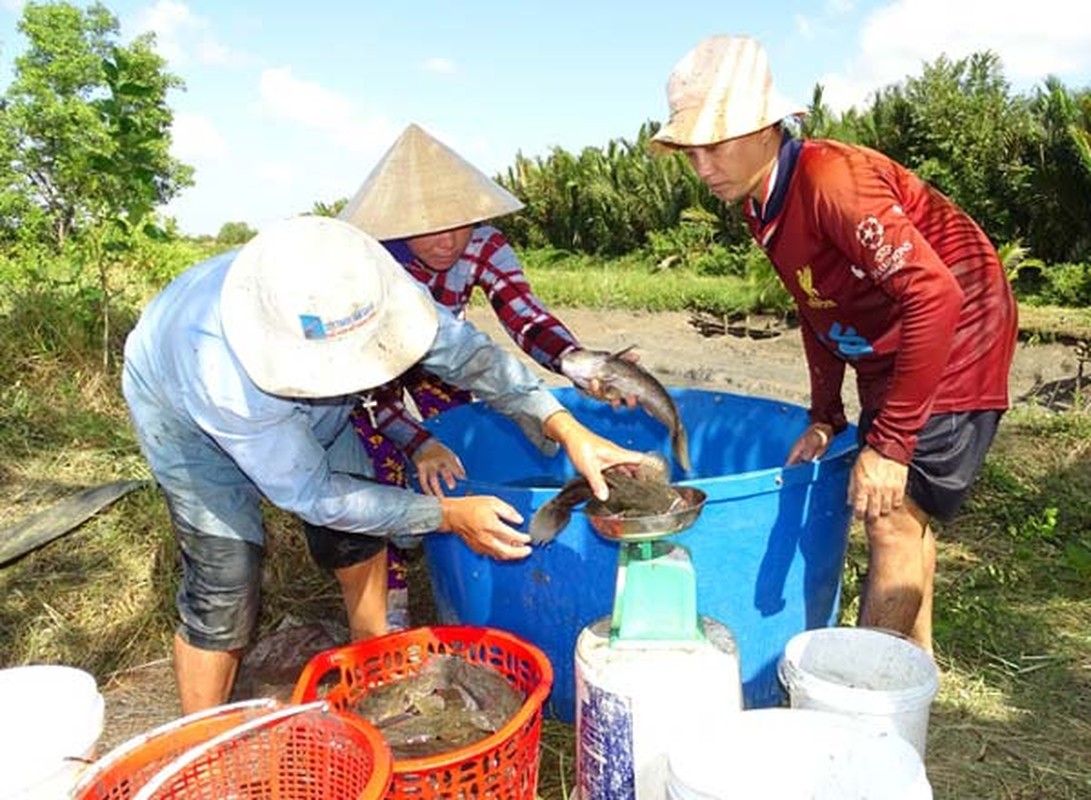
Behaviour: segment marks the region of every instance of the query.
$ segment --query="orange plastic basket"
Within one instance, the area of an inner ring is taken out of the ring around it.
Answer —
[[[281,705],[272,699],[257,699],[221,706],[183,717],[132,738],[108,752],[83,771],[71,796],[73,800],[130,800],[163,766],[190,749],[206,742],[230,729],[275,711]]]
[[[391,752],[376,728],[362,719],[334,712],[327,702],[290,706],[231,729],[185,753],[165,766],[134,796],[134,800],[208,800],[239,797],[266,800],[378,800],[384,796],[391,780],[392,760]]]
[[[542,708],[553,682],[553,668],[541,649],[511,634],[491,628],[464,626],[436,626],[406,630],[319,653],[304,667],[291,699],[297,703],[322,698],[352,718],[351,708],[370,688],[412,676],[434,655],[456,656],[497,671],[526,696],[523,706],[501,729],[474,744],[434,756],[393,761],[393,778],[386,798],[462,800],[469,798],[510,798],[532,800],[536,797]]]

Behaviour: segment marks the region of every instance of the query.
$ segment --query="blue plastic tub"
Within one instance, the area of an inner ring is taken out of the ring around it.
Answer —
[[[703,513],[692,527],[674,539],[689,548],[697,576],[698,612],[727,624],[738,642],[745,703],[749,708],[779,705],[785,698],[777,677],[777,662],[790,638],[803,630],[837,624],[841,577],[851,513],[846,501],[848,479],[856,450],[854,427],[838,436],[822,461],[783,468],[789,448],[808,423],[805,408],[771,400],[704,390],[671,389],[689,434],[693,473],[673,478],[702,489],[709,495]],[[578,512],[555,541],[521,562],[500,562],[475,554],[454,535],[426,536],[424,545],[441,622],[490,626],[508,630],[537,644],[553,662],[555,680],[547,714],[572,723],[575,697],[574,656],[577,637],[584,626],[611,613],[618,546],[598,536]],[[500,496],[528,519],[575,472],[563,453],[551,459],[540,454],[511,422],[479,402],[451,410],[427,423],[440,439],[459,455],[471,479],[461,483],[461,492]],[[615,410],[569,389],[558,389],[557,396],[587,427],[628,448],[670,454],[666,429],[642,411]]]

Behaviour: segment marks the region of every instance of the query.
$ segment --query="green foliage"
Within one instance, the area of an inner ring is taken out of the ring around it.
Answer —
[[[636,140],[612,139],[603,149],[587,147],[577,155],[555,147],[548,157],[532,159],[518,153],[515,164],[498,180],[525,203],[525,209],[499,222],[513,243],[530,248],[550,247],[607,255],[625,254],[643,246],[652,231],[665,231],[679,224],[685,211],[696,208],[711,212],[717,240],[725,244],[742,240],[745,234],[735,212],[728,212],[696,176],[681,155],[673,153],[654,158],[649,151],[650,139],[658,127],[648,122],[640,127]]]
[[[0,171],[0,206],[6,213],[9,239],[17,239],[25,221],[40,241],[46,234],[59,247],[72,235],[98,236],[103,225],[121,227],[126,234],[144,223],[153,208],[168,201],[192,181],[192,170],[169,157],[172,112],[166,102],[166,92],[182,83],[164,70],[164,61],[152,51],[150,34],[121,46],[117,19],[98,2],[82,9],[66,2],[32,3],[25,5],[18,29],[27,39],[26,52],[15,60],[13,80],[5,93],[0,119],[0,142],[8,156],[6,170]]]

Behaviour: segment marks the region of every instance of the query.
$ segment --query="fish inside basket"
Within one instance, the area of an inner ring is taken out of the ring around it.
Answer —
[[[536,794],[542,709],[552,685],[553,668],[543,653],[532,644],[502,630],[470,626],[434,626],[403,631],[320,653],[303,670],[292,697],[294,703],[323,699],[340,711],[372,720],[389,743],[396,759],[388,798],[534,798]]]

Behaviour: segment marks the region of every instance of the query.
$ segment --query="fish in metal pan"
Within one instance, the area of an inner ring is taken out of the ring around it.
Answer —
[[[598,380],[608,398],[622,400],[631,396],[636,398],[638,404],[654,418],[666,427],[670,435],[674,457],[681,469],[688,473],[691,469],[688,444],[688,435],[674,400],[655,376],[637,364],[622,357],[632,346],[615,353],[606,351],[583,349],[575,350],[562,357],[561,370],[579,389],[588,390],[593,380]]]
[[[572,509],[586,502],[585,513],[595,516],[645,517],[669,513],[682,507],[686,500],[667,482],[665,465],[652,463],[641,465],[635,471],[626,466],[609,467],[602,474],[610,491],[606,500],[595,499],[587,480],[581,476],[570,481],[552,498],[541,506],[532,517],[528,532],[533,544],[547,544],[570,522]]]

